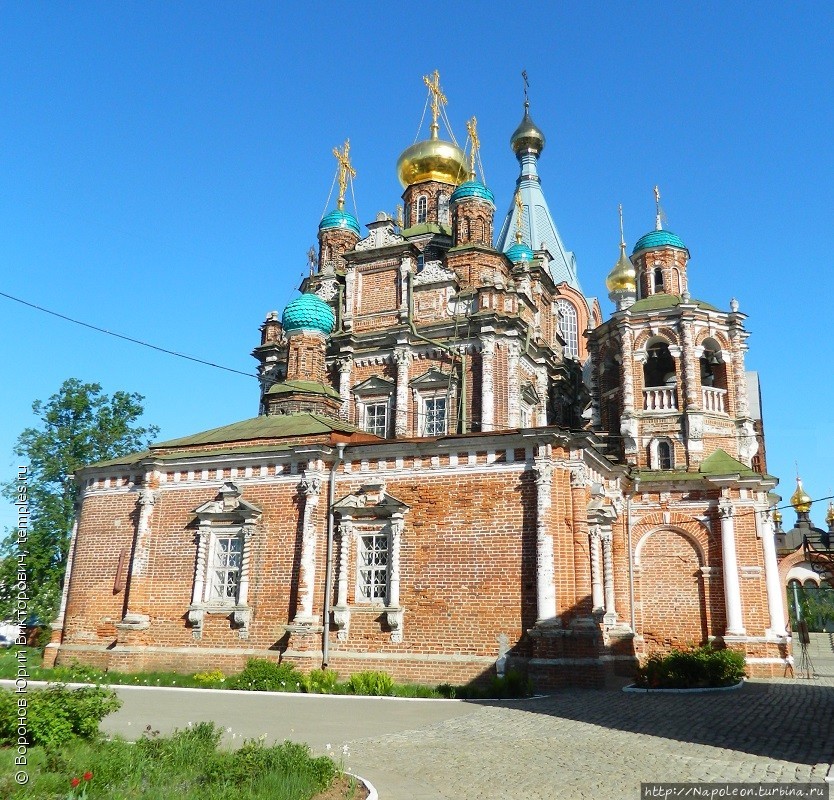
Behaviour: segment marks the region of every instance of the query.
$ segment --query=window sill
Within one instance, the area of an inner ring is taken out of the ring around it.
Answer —
[[[351,616],[355,613],[362,614],[385,615],[385,622],[391,633],[391,642],[396,643],[402,642],[402,635],[404,611],[404,607],[396,607],[379,604],[356,604],[345,606],[337,606],[333,608],[333,621],[337,629],[337,637],[339,641],[347,641]]]
[[[205,614],[212,614],[229,616],[231,627],[237,630],[239,638],[244,639],[248,638],[251,615],[251,607],[247,605],[241,605],[233,603],[202,603],[189,606],[187,616],[188,622],[192,628],[192,634],[195,639],[201,639]]]

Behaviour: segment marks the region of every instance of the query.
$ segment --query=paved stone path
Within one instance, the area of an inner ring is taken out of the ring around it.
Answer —
[[[373,781],[382,800],[493,800],[510,796],[532,800],[619,798],[637,800],[641,781],[823,782],[834,757],[834,677],[812,681],[752,681],[736,692],[694,695],[633,694],[616,691],[565,690],[546,698],[475,703],[429,702],[368,698],[254,696],[243,693],[151,692],[123,690],[124,708],[106,720],[105,729],[129,735],[149,724],[163,732],[199,719],[212,719],[232,729],[228,741],[269,733],[269,739],[307,741],[316,752],[323,752],[327,742],[336,750],[347,744],[346,766]]]

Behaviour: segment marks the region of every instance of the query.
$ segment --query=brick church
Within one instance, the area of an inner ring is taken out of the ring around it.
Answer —
[[[735,300],[727,311],[698,299],[688,280],[689,248],[658,219],[628,255],[624,240],[605,285],[616,310],[607,318],[580,284],[575,255],[563,243],[546,201],[539,169],[546,138],[530,117],[529,104],[509,142],[521,168],[508,212],[497,220],[494,193],[477,177],[478,134],[472,119],[465,149],[439,135],[445,100],[436,74],[426,80],[433,114],[428,137],[404,150],[397,165],[403,204],[393,219],[383,212],[365,227],[344,207],[345,188],[354,175],[347,146],[337,151],[339,199],[318,225],[318,248],[297,298],[264,320],[254,352],[261,378],[258,416],[152,446],[150,450],[85,468],[75,476],[80,494],[64,594],[45,664],[80,662],[113,669],[240,670],[252,656],[286,660],[305,670],[326,666],[342,674],[378,668],[403,681],[460,683],[515,666],[543,687],[569,683],[599,684],[609,672],[626,674],[649,652],[713,640],[746,654],[751,675],[783,675],[790,649],[768,497],[777,480],[767,475],[758,381],[745,367],[748,332]],[[602,275],[585,279],[601,289]]]

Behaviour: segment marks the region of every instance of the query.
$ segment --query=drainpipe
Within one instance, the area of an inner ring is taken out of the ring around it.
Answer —
[[[322,668],[327,669],[329,658],[330,618],[332,599],[332,584],[334,537],[334,516],[333,507],[335,500],[335,484],[337,469],[343,459],[345,447],[345,443],[336,443],[337,453],[331,468],[328,489],[327,543],[326,554],[325,588],[322,654]]]
[[[632,546],[632,523],[631,506],[632,498],[639,488],[640,479],[638,477],[634,479],[632,488],[626,498],[626,525],[628,556],[629,586],[630,624],[633,633],[636,635],[636,619],[634,603],[635,603],[634,570]]]

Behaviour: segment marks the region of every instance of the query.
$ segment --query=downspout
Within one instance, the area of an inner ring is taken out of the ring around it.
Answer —
[[[631,490],[626,498],[626,529],[628,554],[629,588],[630,624],[632,632],[636,635],[635,593],[634,578],[634,570],[632,546],[632,523],[631,506],[632,498],[639,488],[640,479],[637,476],[634,480]]]
[[[334,537],[334,515],[333,508],[335,500],[335,484],[337,469],[342,462],[346,443],[336,443],[337,453],[331,468],[328,489],[327,543],[326,554],[325,590],[323,622],[322,669],[327,669],[329,658],[330,620],[332,597],[332,584]]]

